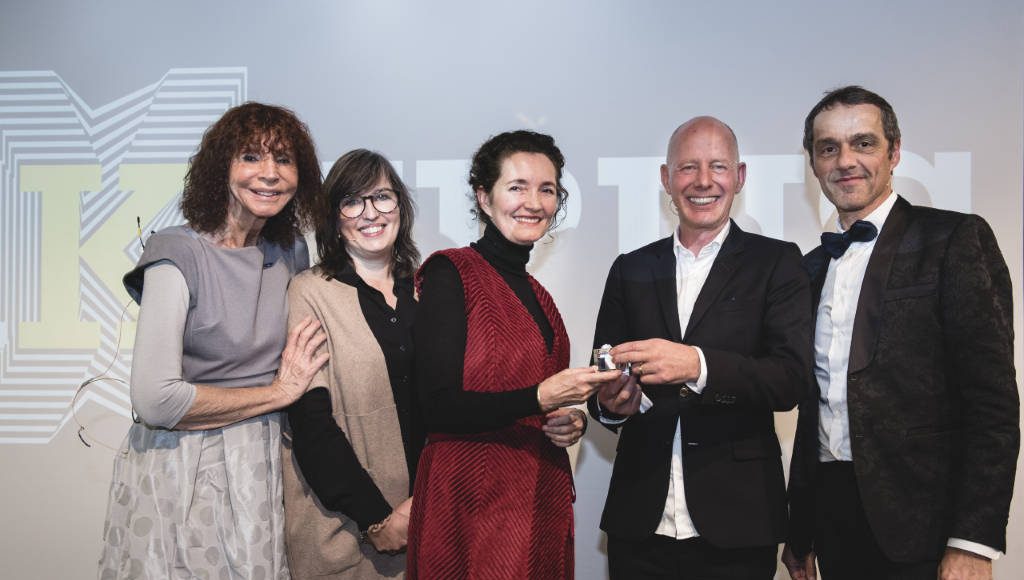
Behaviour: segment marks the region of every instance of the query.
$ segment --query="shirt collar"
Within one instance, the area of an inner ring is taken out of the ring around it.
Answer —
[[[895,204],[898,195],[893,191],[889,195],[883,203],[867,216],[861,220],[872,223],[880,233],[889,213]],[[836,225],[836,231],[840,233],[844,232],[837,216]]]
[[[360,283],[364,283],[355,270],[354,266],[351,262],[347,262],[338,274],[337,279],[340,281],[352,286],[359,286]]]
[[[704,246],[701,250],[698,257],[706,255],[710,253],[717,253],[731,230],[731,218],[710,243]],[[692,256],[692,253],[682,245],[679,239],[679,230],[677,226],[673,234],[673,248],[677,261],[681,256],[688,255]]]
[[[378,293],[380,292],[370,286],[358,275],[353,264],[349,261],[343,268],[337,277],[337,280],[357,288],[364,288]],[[394,290],[396,295],[407,288],[412,288],[413,282],[411,277],[396,277],[394,279]]]

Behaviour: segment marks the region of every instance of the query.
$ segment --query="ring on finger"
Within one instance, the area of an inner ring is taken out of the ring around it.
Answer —
[[[641,363],[642,364],[637,364],[635,368],[635,373],[638,377],[643,375],[643,364]]]

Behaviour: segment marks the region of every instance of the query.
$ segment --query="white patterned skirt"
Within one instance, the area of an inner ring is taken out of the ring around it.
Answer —
[[[284,548],[279,413],[270,413],[218,429],[195,431],[154,429],[142,424],[133,424],[114,465],[99,571],[100,580],[144,578],[148,579],[289,580]]]

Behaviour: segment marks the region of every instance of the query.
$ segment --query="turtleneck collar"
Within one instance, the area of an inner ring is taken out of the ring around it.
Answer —
[[[481,239],[470,245],[498,270],[521,276],[526,276],[526,265],[529,260],[533,244],[526,246],[513,243],[505,238],[493,223],[488,222],[483,235]]]

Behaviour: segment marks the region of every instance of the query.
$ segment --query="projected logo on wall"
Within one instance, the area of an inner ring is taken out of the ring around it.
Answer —
[[[172,69],[156,82],[101,107],[91,108],[56,74],[49,71],[0,71],[0,334],[0,444],[48,444],[69,422],[76,428],[72,405],[110,417],[130,417],[128,386],[118,381],[97,381],[74,397],[82,381],[103,374],[125,381],[129,375],[135,309],[120,282],[141,254],[136,218],[141,218],[142,234],[184,221],[177,207],[188,157],[195,150],[204,130],[229,108],[246,100],[246,68]],[[615,241],[618,251],[629,251],[668,233],[675,219],[667,212],[659,177],[660,156],[574,158],[562,178],[570,194],[563,230],[582,229],[583,238],[609,235],[582,222],[583,206],[597,198],[582,193],[574,172],[599,186],[616,190],[616,201],[594,213],[616,215]],[[417,229],[445,246],[465,245],[478,235],[477,225],[468,219],[467,159],[394,160],[397,169],[414,166],[414,179],[406,179],[423,202],[449,209],[437,213],[435,223],[417,222]],[[786,185],[806,183],[807,161],[803,154],[742,155],[748,166],[747,182],[734,215],[747,229],[783,239],[787,196],[804,194]],[[929,197],[913,201],[961,211],[970,211],[971,159],[969,152],[936,152],[932,161],[903,149],[895,176],[915,180]],[[813,241],[821,226],[828,227],[832,206],[822,197],[818,206],[819,224],[808,219],[806,236]],[[554,281],[570,272],[541,272]]]
[[[120,324],[128,297],[119,282],[141,253],[136,220],[141,216],[143,233],[183,221],[177,207],[185,165],[207,127],[227,109],[246,99],[246,68],[172,69],[156,82],[105,105],[93,109],[60,76],[50,71],[0,71],[0,144],[2,151],[0,194],[0,443],[48,443],[72,418],[71,404],[81,381],[103,373],[126,380],[134,330],[133,305]],[[127,386],[106,380],[91,385],[76,401],[77,407],[95,403],[125,417],[131,413]]]

